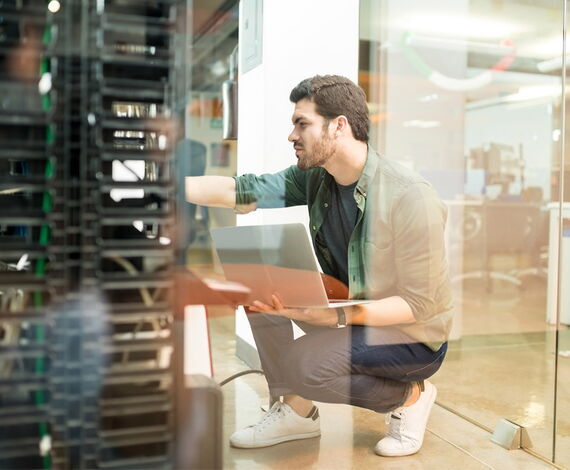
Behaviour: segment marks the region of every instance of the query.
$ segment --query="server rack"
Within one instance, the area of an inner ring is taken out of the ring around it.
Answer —
[[[43,307],[50,302],[49,280],[44,273],[49,254],[50,214],[52,204],[53,164],[51,153],[54,144],[51,107],[49,93],[41,95],[38,90],[38,80],[46,64],[43,57],[51,39],[45,34],[47,23],[44,8],[31,2],[3,1],[0,7],[0,97],[0,164],[1,168],[0,199],[2,214],[0,225],[0,457],[0,466],[30,468],[49,467],[49,405],[50,395],[47,372],[50,362],[45,343],[48,321],[48,311]]]
[[[97,47],[92,66],[94,75],[90,112],[95,118],[90,129],[95,156],[88,160],[95,165],[90,169],[97,178],[98,189],[100,278],[111,308],[111,334],[106,347],[110,361],[100,405],[101,429],[100,467],[127,465],[137,468],[171,468],[173,455],[174,397],[173,373],[170,360],[173,348],[171,295],[174,259],[173,236],[175,214],[172,160],[174,137],[170,121],[173,98],[174,66],[173,39],[177,5],[171,1],[138,2],[109,2],[102,11],[90,4],[91,38]],[[116,181],[119,170],[126,170],[135,181]],[[132,198],[122,197],[125,190],[140,193]]]
[[[174,401],[172,275],[175,262],[174,239],[176,198],[172,156],[176,129],[171,121],[177,74],[174,45],[179,4],[176,0],[77,0],[62,2],[57,13],[48,12],[44,1],[18,0],[0,2],[0,59],[5,66],[0,81],[3,90],[0,108],[0,160],[5,178],[0,179],[0,203],[3,208],[0,229],[0,468],[153,468],[173,468]],[[36,68],[29,68],[22,54],[34,57]]]

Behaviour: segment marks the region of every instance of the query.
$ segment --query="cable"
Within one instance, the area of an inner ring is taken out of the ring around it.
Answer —
[[[139,272],[131,262],[124,258],[120,256],[112,256],[108,258],[123,267],[127,273],[135,277]],[[154,305],[154,301],[147,287],[142,287],[138,289],[140,293],[145,306],[149,307]]]
[[[251,370],[242,371],[231,376],[225,379],[219,383],[220,388],[221,387],[237,378],[245,375],[254,373],[264,375],[264,373],[262,370],[254,369],[249,369]]]
[[[124,161],[120,161],[121,165],[126,169],[133,175],[136,177],[138,181],[142,181],[145,179],[143,178],[142,178],[137,174],[135,170],[128,165]]]

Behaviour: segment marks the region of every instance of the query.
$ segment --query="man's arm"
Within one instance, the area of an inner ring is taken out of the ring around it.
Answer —
[[[416,320],[409,304],[401,296],[392,296],[373,302],[346,307],[344,309],[346,314],[347,322],[351,324],[375,326],[386,326],[400,324],[414,323]]]
[[[366,304],[346,308],[347,322],[355,324],[377,326],[385,326],[397,324],[407,324],[428,320],[439,313],[442,307],[439,298],[448,285],[447,264],[445,253],[445,235],[446,208],[430,187],[420,184],[412,187],[402,196],[396,207],[393,219],[395,265],[398,277],[398,294],[390,297]]]
[[[396,239],[394,248],[395,264],[399,281],[398,294],[371,302],[344,308],[348,324],[376,326],[384,326],[413,323],[427,320],[439,313],[438,290],[446,287],[448,281],[444,242],[445,208],[434,192],[425,185],[417,185],[405,193],[399,202],[392,227]],[[286,309],[279,312],[277,307],[258,304],[256,310],[286,316],[293,319],[315,324],[332,326],[336,324],[337,316],[335,309]]]
[[[343,307],[348,324],[375,326],[384,326],[414,323],[415,318],[409,304],[402,298],[398,296],[393,296],[369,303]],[[338,320],[338,316],[335,308],[299,308],[287,309],[274,294],[273,305],[268,305],[256,300],[250,307],[251,311],[282,316],[320,326],[335,326]]]
[[[402,196],[395,207],[391,228],[394,235],[394,246],[395,266],[398,278],[398,294],[370,303],[347,308],[347,322],[355,324],[377,326],[385,326],[399,324],[408,324],[427,320],[440,312],[438,302],[439,292],[448,280],[444,241],[446,213],[445,207],[431,188],[423,184],[411,186]]]
[[[185,177],[185,190],[186,200],[191,203],[203,206],[229,208],[234,209],[238,212],[243,213],[247,213],[256,209],[256,202],[246,205],[236,206],[236,186],[235,179],[231,177],[221,176],[200,176],[196,177]]]

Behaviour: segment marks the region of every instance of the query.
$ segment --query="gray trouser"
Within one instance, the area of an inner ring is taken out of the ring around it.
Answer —
[[[447,351],[447,342],[437,352],[417,342],[394,327],[374,327],[354,325],[339,329],[311,325],[297,321],[306,334],[294,341],[292,324],[289,319],[273,315],[248,313],[249,319],[271,395],[276,396],[296,394],[308,399],[324,402],[350,404],[383,413],[399,408],[407,399],[411,386],[411,382],[424,380],[432,375],[439,369]]]

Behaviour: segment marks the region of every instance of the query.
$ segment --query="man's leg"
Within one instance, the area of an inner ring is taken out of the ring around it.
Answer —
[[[278,401],[272,404],[271,408],[258,424],[235,432],[230,438],[231,446],[246,448],[264,447],[291,440],[320,436],[320,422],[318,411],[313,405],[311,401],[296,395],[284,380],[282,371],[281,360],[283,355],[294,341],[292,324],[290,320],[279,316],[256,313],[250,313],[248,316],[264,373],[268,384],[271,397],[284,396],[283,404]],[[310,326],[301,324],[301,329],[310,330]]]
[[[421,393],[421,388],[418,382],[432,375],[440,366],[446,351],[446,345],[439,351],[433,351],[425,345],[415,342],[394,328],[353,327],[349,329],[324,331],[301,338],[292,344],[282,363],[287,383],[298,393],[306,398],[335,403],[346,403],[380,412],[390,412],[391,422],[388,435],[377,444],[375,451],[381,455],[407,455],[417,452],[422,444],[428,417],[436,395],[435,387],[429,383],[425,383],[425,392]]]
[[[383,413],[397,408],[405,404],[414,392],[413,382],[421,380],[432,374],[432,369],[439,367],[438,355],[422,344],[415,343],[408,337],[396,329],[354,326],[341,329],[326,328],[308,334],[295,341],[281,357],[281,368],[285,383],[303,398],[334,403],[344,403],[366,408]]]
[[[261,363],[268,385],[271,398],[283,396],[283,401],[289,405],[299,416],[306,417],[313,410],[313,402],[303,398],[293,392],[284,381],[280,361],[283,353],[294,341],[293,329],[291,320],[279,316],[254,313],[249,313],[248,317],[256,344]],[[306,332],[321,328],[299,322],[298,326]]]
[[[299,340],[293,345],[294,339],[291,321],[285,318],[273,315],[257,314],[248,315],[271,396],[283,396],[286,403],[300,416],[305,417],[310,413],[313,407],[312,401],[295,393],[289,383],[296,383],[284,377],[293,362],[293,375],[297,377],[307,375],[296,371],[295,364],[307,363],[311,357],[317,358],[317,352],[325,352],[328,358],[316,360],[323,365],[329,360],[332,366],[338,369],[336,373],[337,384],[331,388],[341,395],[340,402],[345,402],[343,398],[352,394],[352,385],[347,383],[343,386],[338,384],[356,372],[353,368],[353,356],[363,353],[366,357],[368,348],[384,349],[391,343],[401,343],[410,339],[391,329],[375,329],[365,330],[361,328],[336,330],[322,327],[315,327],[302,323],[298,325],[309,334],[300,342],[307,342],[307,346],[299,348]],[[395,383],[388,381],[382,386],[387,390],[383,393],[371,392],[376,396],[395,396],[397,401],[403,398],[410,404],[419,398],[419,388],[407,383]],[[399,380],[403,373],[394,371],[388,372],[365,362],[357,365],[364,371],[364,377],[355,378],[356,384],[366,391],[374,390],[369,384],[378,387],[378,378],[370,375],[372,366],[376,375],[396,376]],[[289,349],[292,345],[301,359],[291,361]],[[358,332],[371,331],[370,339],[375,345],[368,345],[366,339]],[[386,398],[384,402],[385,411],[401,405],[393,406],[393,400]],[[384,362],[394,359],[384,351],[380,354]],[[358,406],[369,407],[364,403],[353,403]],[[319,341],[319,333],[325,333],[323,339]],[[412,366],[414,361],[408,359],[408,364]],[[318,385],[324,385],[321,381],[317,378]],[[395,357],[404,361],[405,357]],[[319,401],[329,401],[320,397]],[[332,348],[334,352],[326,353]]]
[[[284,380],[281,368],[280,360],[283,353],[294,341],[293,327],[290,319],[274,315],[255,313],[248,313],[247,317],[249,321],[260,359],[261,365],[266,378],[271,396],[282,396],[293,393]]]

